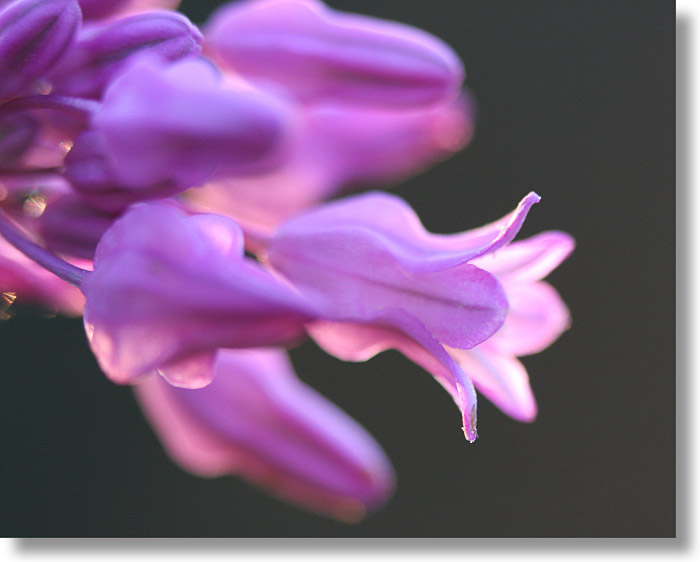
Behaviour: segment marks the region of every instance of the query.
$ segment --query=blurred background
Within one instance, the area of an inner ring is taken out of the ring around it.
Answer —
[[[347,364],[331,358],[309,343],[291,352],[298,375],[361,422],[385,448],[399,476],[396,494],[385,508],[356,525],[341,524],[282,503],[232,477],[209,480],[192,477],[171,463],[143,418],[128,388],[114,386],[101,374],[86,344],[81,321],[51,318],[15,306],[11,319],[0,322],[1,402],[4,453],[1,464],[0,528],[5,536],[368,537],[500,537],[673,536],[675,532],[675,47],[675,13],[671,2],[509,2],[329,0],[332,7],[410,23],[438,35],[455,49],[467,67],[467,83],[477,100],[478,118],[472,144],[456,157],[394,189],[417,210],[429,231],[454,232],[484,224],[509,212],[528,191],[536,190],[543,199],[531,212],[520,237],[555,228],[571,232],[579,244],[573,256],[548,278],[572,309],[573,327],[545,353],[524,358],[539,405],[539,417],[533,425],[513,422],[484,399],[479,402],[479,440],[473,444],[465,443],[456,406],[432,377],[395,352],[384,353],[365,364]],[[218,2],[184,1],[181,8],[196,22],[202,22]]]

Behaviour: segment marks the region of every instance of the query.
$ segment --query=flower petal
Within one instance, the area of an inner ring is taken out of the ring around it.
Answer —
[[[438,235],[427,232],[413,210],[400,197],[378,192],[373,192],[347,198],[321,206],[295,217],[280,227],[276,238],[306,240],[320,232],[324,233],[367,230],[376,238],[382,237],[382,244],[388,247],[405,268],[415,271],[438,271],[461,264],[490,252],[494,252],[511,242],[520,229],[532,205],[541,200],[537,194],[531,192],[522,200],[514,211],[499,220],[480,228],[452,235]]]
[[[358,520],[366,510],[379,507],[391,493],[393,486],[393,471],[384,453],[364,429],[340,410],[297,379],[283,350],[258,350],[221,351],[217,356],[215,381],[205,389],[195,390],[176,389],[155,376],[135,386],[135,390],[146,415],[174,460],[195,474],[211,477],[229,473],[238,475],[286,500],[340,519]]]
[[[522,422],[533,422],[537,414],[537,407],[526,370],[516,358],[495,350],[487,343],[470,350],[447,349],[474,384],[476,389],[507,415]]]
[[[544,278],[561,264],[570,254],[573,250],[575,245],[574,239],[568,234],[560,231],[550,231],[541,233],[527,239],[514,242],[496,252],[478,258],[473,261],[474,264],[496,275],[504,282],[522,282],[537,281]]]
[[[489,345],[507,355],[520,356],[538,353],[550,346],[570,326],[570,317],[568,309],[555,289],[546,282],[506,284],[505,288],[510,306],[508,314],[502,328],[488,340]]]
[[[426,326],[430,332],[442,342],[454,347],[469,348],[479,344],[492,335],[500,326],[505,318],[507,303],[501,286],[493,276],[469,264],[464,264],[441,271],[424,271],[423,264],[401,246],[362,226],[362,215],[358,215],[359,226],[353,225],[313,229],[280,229],[268,247],[269,263],[299,290],[320,305],[328,319],[377,324],[389,309],[401,309],[411,314]]]
[[[315,322],[308,326],[309,335],[327,352],[341,359],[349,361],[364,361],[379,353],[388,349],[396,349],[432,374],[441,385],[450,393],[462,414],[463,429],[466,437],[470,442],[477,438],[476,423],[476,397],[472,383],[445,349],[428,331],[421,323],[411,316],[400,310],[386,312],[380,324],[370,325],[321,321]]]

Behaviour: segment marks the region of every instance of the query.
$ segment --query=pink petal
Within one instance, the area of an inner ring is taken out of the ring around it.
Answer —
[[[496,275],[504,282],[522,282],[537,281],[544,278],[561,264],[570,254],[574,250],[575,242],[569,234],[558,231],[551,231],[542,233],[527,239],[514,242],[499,250],[474,260],[474,264]]]
[[[571,325],[569,312],[556,290],[546,282],[535,282],[533,283],[509,283],[504,285],[510,306],[509,312],[501,329],[488,341],[489,345],[503,354],[517,356],[521,356],[541,352],[552,344]]]
[[[388,498],[393,488],[393,471],[382,450],[358,424],[335,406],[297,380],[283,351],[271,350],[222,351],[217,356],[215,380],[209,387],[199,390],[176,389],[155,376],[144,381],[134,388],[144,411],[171,456],[186,469],[203,476],[235,474],[287,500],[340,519],[358,520],[369,509],[377,508]]]
[[[488,342],[471,350],[447,349],[474,384],[476,389],[507,415],[522,422],[533,422],[537,414],[537,407],[526,370],[515,357],[495,351]]]
[[[309,325],[308,330],[312,338],[329,353],[341,359],[351,361],[364,361],[379,353],[388,349],[396,349],[432,374],[441,385],[450,393],[462,414],[463,429],[466,437],[470,442],[477,438],[476,425],[476,397],[472,383],[441,344],[414,318],[400,311],[390,311],[383,319],[383,325],[369,325],[320,321]]]

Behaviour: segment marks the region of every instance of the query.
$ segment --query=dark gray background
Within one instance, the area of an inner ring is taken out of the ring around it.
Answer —
[[[99,371],[88,349],[79,320],[49,319],[16,308],[14,318],[0,323],[0,409],[3,419],[0,531],[7,536],[407,536],[428,537],[673,536],[675,532],[675,330],[674,51],[675,5],[671,2],[507,2],[335,0],[333,7],[404,21],[431,31],[453,46],[464,61],[480,112],[473,144],[451,160],[396,189],[418,210],[428,229],[446,233],[480,225],[506,213],[531,189],[543,196],[523,228],[524,237],[549,228],[570,231],[579,243],[575,255],[550,277],[571,308],[574,326],[550,350],[525,360],[540,407],[538,421],[528,426],[508,419],[483,398],[479,404],[479,440],[471,446],[463,440],[457,411],[447,394],[427,374],[396,353],[386,353],[365,364],[342,364],[309,344],[291,352],[299,375],[358,419],[382,444],[398,470],[398,491],[386,508],[357,525],[344,525],[299,510],[271,498],[234,478],[200,480],[183,472],[167,460],[127,389],[110,384]],[[182,5],[195,21],[201,21],[212,3],[191,0]]]

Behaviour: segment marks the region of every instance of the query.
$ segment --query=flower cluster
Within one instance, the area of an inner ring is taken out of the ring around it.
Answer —
[[[349,191],[395,183],[451,155],[469,142],[472,132],[472,100],[462,88],[464,73],[458,57],[440,40],[414,27],[331,10],[318,0],[245,0],[222,6],[200,30],[165,0],[0,0],[0,289],[9,297],[49,307],[68,315],[83,315],[88,342],[106,376],[117,383],[132,385],[148,419],[175,461],[198,475],[236,474],[285,499],[336,518],[353,520],[384,503],[393,490],[393,470],[383,451],[357,423],[297,379],[283,350],[309,337],[341,360],[363,361],[384,350],[394,348],[427,370],[455,398],[467,440],[476,440],[476,389],[514,419],[532,422],[537,412],[526,371],[516,357],[545,350],[568,327],[568,311],[555,290],[542,280],[573,251],[569,235],[554,231],[512,242],[539,195],[528,193],[510,214],[483,227],[451,235],[427,233],[414,211],[399,197],[376,191],[324,201]]]

